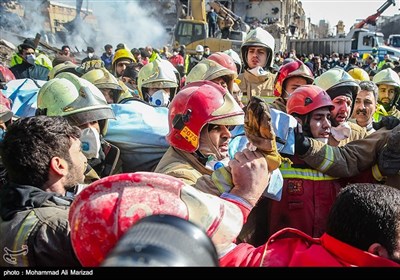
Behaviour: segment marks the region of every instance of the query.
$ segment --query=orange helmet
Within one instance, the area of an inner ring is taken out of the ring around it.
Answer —
[[[208,123],[223,125],[237,125],[244,124],[244,112],[237,103],[229,92],[225,88],[210,81],[203,80],[190,83],[183,88],[175,97],[170,104],[168,113],[169,117],[169,132],[166,137],[170,145],[181,150],[186,151],[191,153],[197,150],[199,146],[199,139],[202,128]]]
[[[312,84],[314,80],[314,76],[309,67],[305,65],[302,61],[298,60],[294,60],[281,66],[276,76],[275,82],[274,95],[278,97],[282,95],[282,91],[284,86],[285,80],[291,77],[302,77],[306,79],[308,84]]]
[[[294,113],[300,115],[306,115],[315,110],[324,107],[329,107],[330,111],[334,109],[334,106],[329,95],[321,88],[317,86],[313,85],[304,85],[296,89],[289,97],[287,101],[287,113],[291,115]]]
[[[99,266],[115,246],[118,240],[135,224],[144,217],[161,214],[166,215],[171,215],[188,220],[201,228],[212,240],[218,252],[226,250],[240,232],[243,221],[240,209],[234,204],[213,195],[202,192],[186,184],[182,180],[168,175],[149,172],[137,172],[112,175],[98,180],[86,187],[75,197],[70,209],[68,218],[71,229],[71,242],[75,253],[82,266]]]

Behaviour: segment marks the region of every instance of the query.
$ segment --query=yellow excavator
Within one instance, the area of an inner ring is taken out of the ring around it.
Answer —
[[[217,1],[208,3],[213,7],[219,18],[218,23],[220,29],[222,29],[222,20],[226,15],[234,21],[234,29],[232,30],[228,39],[208,37],[208,31],[207,14],[205,6],[205,0],[189,0],[185,18],[179,18],[174,31],[174,41],[173,46],[178,47],[181,45],[185,45],[187,54],[194,54],[197,45],[208,46],[211,52],[223,51],[226,50],[231,49],[239,53],[240,51],[240,47],[250,27],[242,21],[242,19]]]

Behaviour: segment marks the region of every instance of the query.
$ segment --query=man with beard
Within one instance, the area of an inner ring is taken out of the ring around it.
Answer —
[[[387,68],[378,72],[373,78],[373,82],[378,86],[378,100],[377,98],[378,105],[377,109],[374,114],[374,121],[378,121],[381,120],[382,116],[392,116],[400,118],[400,111],[396,108],[400,95],[400,78],[396,72],[389,68]]]
[[[2,143],[1,152],[2,161],[7,171],[9,181],[0,190],[0,245],[3,250],[3,257],[0,261],[0,266],[5,267],[38,266],[79,267],[80,265],[71,245],[68,218],[69,208],[73,198],[66,193],[78,185],[84,183],[87,160],[82,152],[80,137],[81,133],[79,127],[71,126],[65,118],[60,117],[37,116],[33,117],[22,118],[10,125]]]
[[[331,98],[335,107],[331,113],[331,120],[332,124],[331,135],[327,144],[334,146],[342,146],[351,141],[364,138],[367,134],[367,132],[357,124],[350,122],[348,120],[352,114],[355,98],[358,93],[360,88],[356,80],[349,74],[340,67],[335,67],[322,74],[314,80],[314,84],[325,90]]]
[[[377,107],[377,102],[378,88],[374,82],[370,81],[362,81],[359,85],[361,90],[358,93],[355,100],[354,108],[352,118],[349,120],[356,123],[360,126],[365,128],[369,134],[375,131],[373,127],[373,115]]]

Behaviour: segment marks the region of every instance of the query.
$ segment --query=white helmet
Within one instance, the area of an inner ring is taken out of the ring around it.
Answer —
[[[199,52],[204,53],[204,47],[201,45],[197,45],[195,50],[197,51],[195,52],[201,53]]]

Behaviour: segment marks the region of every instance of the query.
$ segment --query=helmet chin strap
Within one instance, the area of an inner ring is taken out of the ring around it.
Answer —
[[[208,148],[207,150],[203,149],[201,150],[203,151],[198,150],[198,154],[199,154],[205,158],[207,158],[211,155],[213,155],[217,160],[221,160],[225,158],[219,151],[217,147],[212,143],[208,129],[205,135],[203,136],[207,137],[204,139],[204,146]],[[207,153],[206,155],[203,153]]]
[[[221,153],[220,153],[218,149],[212,142],[210,136],[209,131],[207,131],[207,135],[206,142],[207,146],[210,147],[211,153],[215,156],[217,160],[222,160],[224,158]]]

